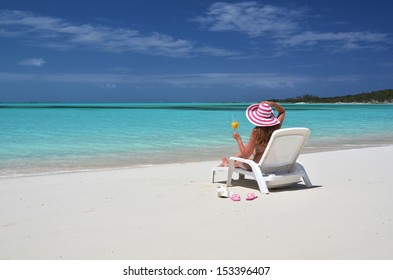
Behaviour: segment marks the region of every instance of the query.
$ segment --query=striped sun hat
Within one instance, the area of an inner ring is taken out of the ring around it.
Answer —
[[[254,104],[248,107],[246,111],[246,116],[251,123],[257,126],[264,127],[272,126],[276,125],[280,123],[280,121],[274,116],[273,111],[270,105],[266,103],[260,103],[258,104]]]

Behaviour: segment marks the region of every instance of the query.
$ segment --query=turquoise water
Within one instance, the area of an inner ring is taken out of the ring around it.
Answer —
[[[82,170],[120,168],[139,165],[152,165],[165,163],[218,160],[224,155],[228,156],[237,152],[236,142],[232,138],[231,120],[235,117],[239,122],[239,132],[246,142],[253,126],[247,121],[244,112],[248,104],[183,103],[143,104],[37,104],[0,104],[0,177]],[[281,104],[288,110],[283,127],[295,127],[302,126],[310,128],[312,133],[304,152],[393,144],[393,105],[303,104]]]

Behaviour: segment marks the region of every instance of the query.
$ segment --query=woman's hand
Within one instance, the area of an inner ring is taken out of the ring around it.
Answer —
[[[239,141],[237,140],[241,140],[241,137],[237,132],[233,132],[233,133],[232,137],[236,140]]]
[[[285,109],[281,106],[275,102],[271,101],[264,101],[261,103],[265,103],[274,108],[278,112],[278,116],[277,117],[281,124],[281,126],[283,122],[285,117]]]

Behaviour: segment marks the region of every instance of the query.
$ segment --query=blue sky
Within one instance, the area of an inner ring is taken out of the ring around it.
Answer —
[[[382,89],[393,88],[393,35],[391,15],[393,8],[391,1],[338,1],[334,0],[310,1],[240,1],[132,0],[71,0],[65,1],[43,0],[0,0],[0,102],[180,102],[257,101],[274,98],[285,98],[308,94],[323,96],[333,96],[359,93]]]

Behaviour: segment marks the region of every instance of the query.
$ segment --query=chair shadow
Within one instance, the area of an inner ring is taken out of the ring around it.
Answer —
[[[269,192],[271,193],[275,193],[291,191],[301,191],[324,187],[321,185],[314,185],[310,187],[308,187],[303,183],[293,183],[293,184],[277,187],[269,188]],[[256,191],[260,191],[256,180],[250,179],[233,179],[232,182],[232,186],[241,187],[252,189]],[[219,182],[215,182],[217,183],[226,184],[226,181],[221,181]]]

